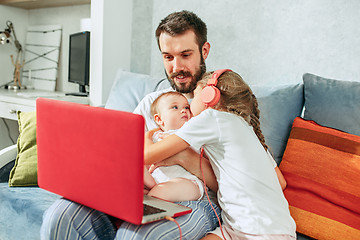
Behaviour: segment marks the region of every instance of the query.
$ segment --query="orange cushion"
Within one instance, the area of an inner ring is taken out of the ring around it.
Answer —
[[[312,121],[307,120],[297,117],[294,121],[285,152],[281,163],[280,168],[288,184],[284,192],[290,206],[290,212],[296,223],[298,232],[317,239],[360,239],[360,136],[350,134],[334,129],[321,126]]]

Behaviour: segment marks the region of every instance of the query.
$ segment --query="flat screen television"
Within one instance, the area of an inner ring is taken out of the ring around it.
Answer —
[[[83,32],[75,33],[70,35],[69,42],[69,56],[68,81],[79,85],[79,92],[73,93],[67,93],[67,95],[84,96],[88,95],[87,89],[86,91],[86,86],[89,86],[89,73],[90,51],[90,31],[85,31]]]

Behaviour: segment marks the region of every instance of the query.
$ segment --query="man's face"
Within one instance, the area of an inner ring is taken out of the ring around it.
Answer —
[[[210,47],[209,43],[205,43],[202,48],[202,52],[200,52],[199,47],[196,41],[196,37],[193,31],[189,30],[183,34],[175,36],[172,36],[166,33],[160,33],[159,42],[166,74],[173,88],[177,91],[183,93],[191,93],[195,89],[197,81],[202,77],[206,70],[205,63],[204,61],[207,57]]]

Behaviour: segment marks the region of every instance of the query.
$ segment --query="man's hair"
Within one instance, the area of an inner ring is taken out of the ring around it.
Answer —
[[[200,53],[203,46],[207,41],[207,27],[205,23],[194,13],[189,11],[184,10],[180,12],[175,12],[168,15],[168,16],[161,20],[155,32],[158,45],[160,50],[159,38],[161,33],[165,32],[170,35],[173,36],[184,34],[186,31],[191,30],[195,33],[197,43],[199,47]]]
[[[186,100],[186,97],[182,94],[178,92],[174,91],[169,91],[171,92],[167,92],[163,93],[157,97],[151,105],[150,110],[152,118],[155,114],[159,114],[158,104],[161,99],[166,97],[174,95],[175,96],[180,96],[185,98]]]

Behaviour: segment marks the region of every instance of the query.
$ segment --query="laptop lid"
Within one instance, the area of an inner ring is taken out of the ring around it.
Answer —
[[[144,161],[143,157],[144,149],[144,118],[140,115],[131,113],[50,99],[38,98],[36,103],[37,123],[38,179],[38,186],[71,200],[132,223],[139,224],[159,220],[166,216],[177,216],[191,212],[191,209],[175,204],[156,199],[150,198],[150,202],[161,202],[163,203],[154,203],[161,207],[167,205],[174,205],[170,213],[161,213],[143,220],[143,172]]]

